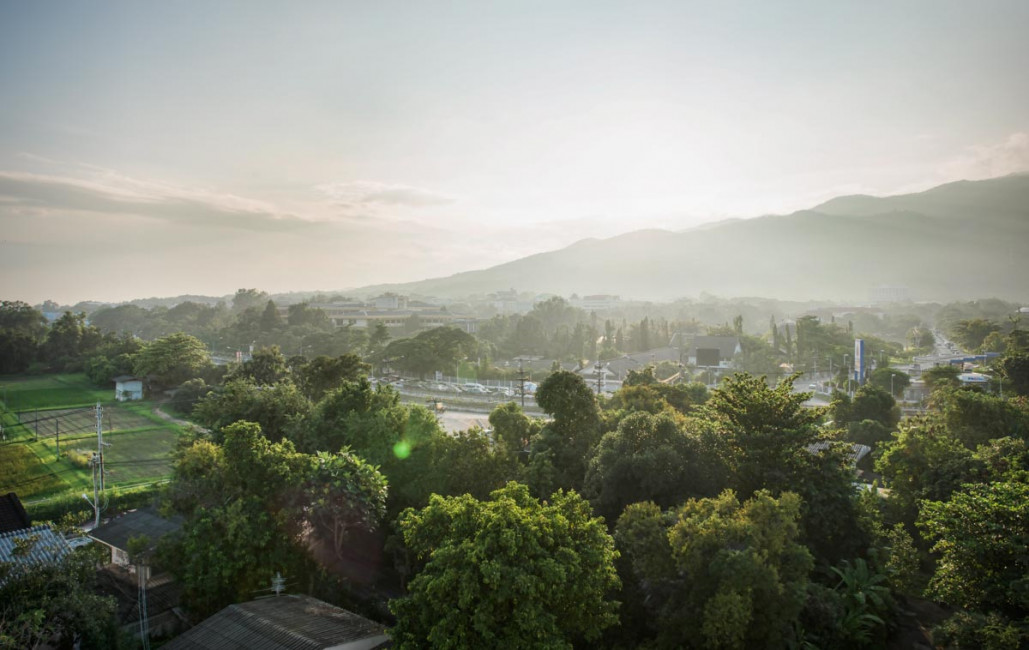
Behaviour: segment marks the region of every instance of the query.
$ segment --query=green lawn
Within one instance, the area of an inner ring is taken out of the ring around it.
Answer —
[[[13,376],[0,377],[0,399],[5,399],[7,411],[21,412],[37,409],[68,408],[72,407],[94,405],[98,402],[109,402],[114,400],[114,388],[105,389],[97,388],[81,373],[25,377]]]

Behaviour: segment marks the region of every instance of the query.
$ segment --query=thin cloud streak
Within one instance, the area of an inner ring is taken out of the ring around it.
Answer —
[[[29,207],[47,210],[132,215],[176,223],[261,231],[287,231],[310,226],[312,222],[295,215],[278,211],[268,204],[228,194],[220,194],[183,188],[158,182],[144,181],[111,173],[98,180],[54,176],[17,172],[0,171],[0,197],[7,206]]]

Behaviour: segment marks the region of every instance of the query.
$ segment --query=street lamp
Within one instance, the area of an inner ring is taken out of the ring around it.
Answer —
[[[850,357],[849,353],[844,355],[845,362],[844,366],[847,373],[847,394],[850,395],[850,374],[849,361]]]

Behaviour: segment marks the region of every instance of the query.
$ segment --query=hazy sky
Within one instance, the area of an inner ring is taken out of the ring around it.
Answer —
[[[0,299],[112,300],[191,293],[223,295],[248,286],[269,291],[335,289],[437,276],[491,265],[571,243],[646,227],[684,228],[725,217],[789,212],[844,193],[903,193],[962,178],[981,178],[1029,169],[1029,1],[811,2],[553,2],[28,2],[0,0]]]

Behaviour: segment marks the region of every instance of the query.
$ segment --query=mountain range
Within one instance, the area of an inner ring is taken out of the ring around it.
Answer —
[[[863,195],[843,196],[792,214],[723,221],[687,231],[640,230],[605,239],[585,239],[566,247],[483,269],[409,283],[370,286],[350,292],[361,295],[385,291],[453,298],[508,289],[565,295],[617,294],[625,298],[667,300],[706,293],[728,297],[749,296],[789,299],[867,300],[873,287],[906,287],[913,300],[957,300],[993,296],[1022,301],[1029,296],[1029,173],[986,180],[953,182],[918,193],[881,197]]]

